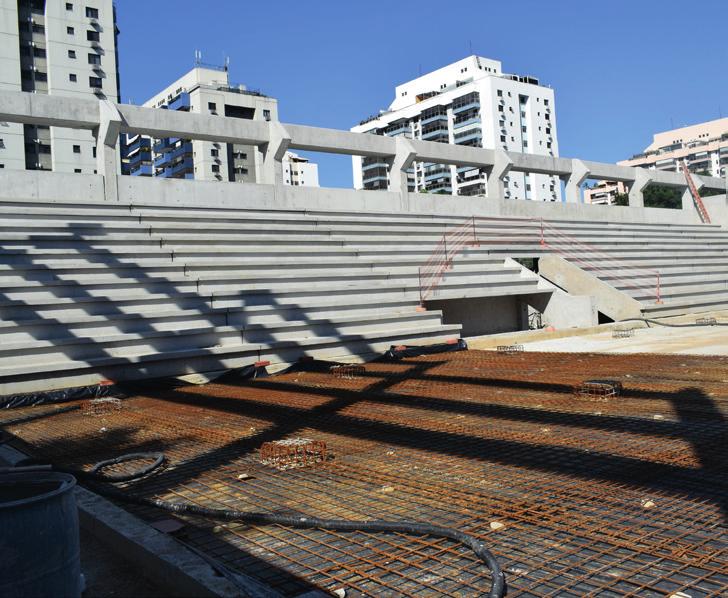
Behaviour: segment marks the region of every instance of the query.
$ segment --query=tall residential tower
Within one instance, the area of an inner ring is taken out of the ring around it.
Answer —
[[[115,14],[112,0],[87,0],[68,2],[56,0],[0,0],[0,89],[74,97],[105,98],[116,102],[119,98],[119,88]],[[92,173],[96,170],[95,141],[92,132],[53,127],[0,123],[0,167],[12,169],[29,169]]]
[[[258,182],[263,158],[254,146],[176,138],[150,139],[140,135],[127,135],[122,146],[122,173],[134,176],[149,176],[214,181]],[[278,103],[276,99],[248,89],[243,85],[230,85],[228,67],[214,67],[198,65],[144,103],[145,107],[255,120],[278,121]],[[284,162],[288,184],[318,186],[317,166],[292,153]]]
[[[394,100],[387,110],[353,127],[351,131],[391,136],[401,135],[415,139],[558,157],[554,92],[550,87],[541,86],[536,78],[502,73],[501,62],[473,55],[396,87]],[[409,188],[413,191],[454,195],[487,195],[486,169],[426,163],[415,163],[408,173]],[[505,198],[543,201],[561,201],[561,187],[557,177],[538,174],[512,173],[505,178]],[[354,156],[353,161],[354,187],[362,189],[386,189],[388,184],[387,166],[381,158],[364,158]]]

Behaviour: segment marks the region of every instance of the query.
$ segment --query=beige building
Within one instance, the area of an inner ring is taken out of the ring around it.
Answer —
[[[641,153],[617,163],[622,165],[675,172],[681,172],[681,162],[686,159],[689,170],[693,173],[725,178],[728,164],[728,117],[654,134],[652,143]],[[622,182],[600,181],[593,188],[584,188],[584,203],[612,205],[617,194],[628,193],[628,189]]]
[[[617,195],[627,194],[629,190],[626,184],[620,181],[606,181],[602,180],[597,182],[594,186],[584,188],[584,202],[587,203],[601,205],[611,205],[615,203]]]

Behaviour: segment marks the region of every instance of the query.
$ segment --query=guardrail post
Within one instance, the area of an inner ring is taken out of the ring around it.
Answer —
[[[649,185],[652,180],[651,176],[647,170],[642,168],[634,168],[635,178],[629,190],[629,207],[644,207],[643,190]]]
[[[443,234],[443,239],[442,237],[444,247],[445,257],[445,264],[447,268],[449,260],[447,245],[447,241],[446,234]]]
[[[656,274],[656,301],[657,305],[662,303],[661,296],[661,283],[659,270]]]
[[[417,156],[416,150],[410,141],[404,137],[395,137],[396,153],[389,163],[389,179],[388,190],[400,193],[404,205],[409,193],[407,171],[413,164]]]
[[[544,231],[544,223],[543,218],[540,218],[540,243],[541,247],[545,247],[546,245]]]
[[[266,184],[277,185],[283,184],[283,170],[282,161],[291,142],[291,136],[282,124],[278,122],[273,121],[269,123],[269,142],[260,147],[263,153],[262,176],[261,182]]]
[[[494,163],[487,176],[487,183],[488,197],[502,199],[504,198],[504,178],[509,172],[513,164],[512,160],[504,150],[497,148],[494,152]]]
[[[103,176],[104,196],[105,201],[118,201],[118,181],[117,177],[120,173],[120,162],[117,148],[123,119],[114,104],[107,100],[99,100],[99,126],[94,131],[96,142],[97,173]]]
[[[572,173],[566,178],[565,185],[565,198],[567,203],[581,203],[581,192],[580,194],[581,185],[588,179],[590,172],[584,163],[579,159],[572,160]]]

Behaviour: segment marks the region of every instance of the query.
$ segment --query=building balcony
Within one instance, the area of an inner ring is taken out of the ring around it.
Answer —
[[[190,105],[190,98],[189,93],[182,92],[168,103],[167,108],[171,110],[189,109]]]
[[[383,160],[379,161],[362,165],[362,171],[364,172],[369,171],[375,168],[381,168],[388,169],[389,165]]]
[[[482,139],[482,133],[480,129],[474,129],[466,132],[455,137],[454,142],[457,144],[463,144],[469,141]]]
[[[377,173],[371,176],[364,177],[362,181],[363,184],[369,184],[373,183],[377,181],[382,181],[386,184],[388,178],[386,174]]]
[[[458,123],[453,123],[453,129],[457,130],[464,129],[469,126],[474,125],[480,125],[482,120],[478,117],[474,117],[469,119],[468,119]]]
[[[477,100],[470,102],[470,103],[455,107],[454,105],[452,109],[453,114],[461,113],[467,110],[474,109],[480,109],[480,102]]]
[[[426,125],[433,122],[442,121],[447,122],[448,119],[447,114],[439,114],[433,115],[428,117],[421,120],[421,125]]]
[[[153,166],[149,163],[141,163],[137,165],[130,165],[129,175],[133,176],[153,176],[154,171]]]
[[[433,130],[422,133],[421,138],[424,140],[432,140],[436,138],[442,137],[449,138],[448,128],[438,128]]]

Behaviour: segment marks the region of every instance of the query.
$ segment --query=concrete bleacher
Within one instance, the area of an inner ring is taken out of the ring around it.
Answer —
[[[347,212],[217,208],[30,201],[0,197],[0,342],[0,386],[5,394],[21,388],[80,384],[105,379],[179,375],[238,367],[262,360],[283,366],[305,355],[334,359],[368,358],[395,344],[430,344],[459,336],[459,324],[442,324],[441,311],[419,309],[419,268],[428,258],[445,232],[463,223],[463,217],[392,212],[357,214]],[[625,271],[598,269],[597,276],[644,303],[644,314],[683,313],[687,309],[728,305],[724,274],[728,264],[728,233],[718,226],[550,221],[569,237],[634,263],[663,271],[663,304],[653,305],[650,297],[640,297],[624,283]],[[516,218],[477,218],[474,222],[476,242],[465,247],[445,273],[430,299],[441,300],[549,293],[553,287],[507,258],[538,257],[555,250],[541,244],[540,221]]]

